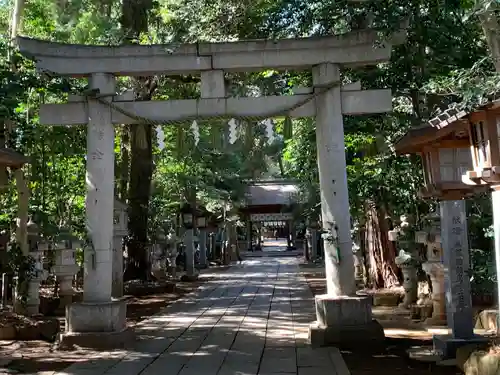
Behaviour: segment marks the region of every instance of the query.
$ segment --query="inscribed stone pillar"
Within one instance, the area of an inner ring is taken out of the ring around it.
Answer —
[[[92,248],[85,251],[84,280],[84,290],[83,297],[85,302],[106,302],[111,299],[112,281],[112,251],[113,229],[114,181],[114,129],[111,118],[111,109],[107,106],[96,101],[89,101],[88,106],[89,119],[87,130],[87,192],[86,203],[87,229],[92,242]],[[115,80],[113,75],[102,73],[95,73],[89,79],[90,88],[99,90],[100,95],[115,95]],[[112,100],[111,96],[105,100]]]
[[[195,275],[194,252],[195,247],[194,246],[194,233],[193,229],[187,229],[184,235],[184,241],[186,257],[186,274],[189,276],[193,276]]]
[[[318,167],[320,182],[322,228],[332,232],[333,238],[324,240],[327,292],[331,296],[355,295],[354,259],[353,260],[347,179],[342,109],[340,85],[317,97],[316,98],[316,132]],[[339,67],[333,64],[327,63],[313,67],[313,82],[315,87],[327,85],[340,79]]]
[[[199,264],[201,268],[206,268],[207,266],[207,234],[208,234],[206,229],[200,229],[199,238],[199,245],[200,257]]]
[[[452,330],[453,338],[467,339],[473,337],[473,317],[471,297],[471,290],[469,276],[469,254],[466,213],[465,200],[457,200],[455,201],[444,201],[440,202],[441,217],[441,224],[445,283],[446,309],[448,325]]]
[[[464,200],[440,201],[441,231],[441,238],[443,250],[444,278],[444,283],[446,303],[446,313],[448,326],[452,329],[452,335],[437,335],[433,336],[434,350],[445,359],[456,357],[456,350],[460,347],[471,343],[488,341],[484,338],[473,334],[473,318],[469,272],[469,252],[467,231],[466,208]]]

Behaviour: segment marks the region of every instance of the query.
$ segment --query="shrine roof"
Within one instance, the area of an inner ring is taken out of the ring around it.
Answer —
[[[0,165],[9,167],[18,168],[22,167],[25,164],[29,162],[29,160],[27,157],[20,153],[11,149],[5,148],[0,148]]]
[[[274,181],[257,181],[249,184],[247,191],[247,206],[283,205],[288,205],[294,202],[293,196],[298,193],[298,188],[296,184],[292,182]]]

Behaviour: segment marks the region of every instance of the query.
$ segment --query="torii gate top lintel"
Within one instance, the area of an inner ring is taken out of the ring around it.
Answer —
[[[96,73],[110,73],[131,76],[150,74],[172,75],[181,74],[193,74],[209,70],[219,69],[230,72],[252,71],[266,69],[309,68],[314,65],[327,62],[348,66],[370,65],[389,60],[393,42],[389,41],[375,48],[377,33],[373,30],[363,30],[335,36],[277,40],[256,40],[216,43],[108,46],[65,44],[22,37],[16,38],[20,51],[25,56],[36,59],[38,69],[64,76],[84,76]]]

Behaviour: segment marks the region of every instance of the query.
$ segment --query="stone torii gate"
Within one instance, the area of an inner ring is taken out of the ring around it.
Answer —
[[[40,110],[40,123],[48,125],[87,125],[87,193],[86,206],[88,230],[94,247],[85,253],[84,302],[72,304],[67,310],[65,339],[81,344],[92,338],[102,345],[106,341],[124,341],[128,334],[125,323],[126,305],[124,301],[111,299],[114,180],[114,124],[137,124],[146,118],[161,124],[214,117],[268,117],[277,108],[289,108],[291,117],[316,117],[316,127],[323,227],[331,232],[331,239],[325,239],[325,252],[328,295],[316,296],[317,322],[311,325],[311,342],[316,345],[335,343],[342,339],[368,338],[367,331],[384,336],[381,327],[373,324],[370,299],[356,296],[349,210],[343,123],[343,116],[388,112],[392,109],[390,90],[361,90],[359,83],[340,86],[340,67],[353,67],[378,64],[390,60],[392,44],[388,41],[375,47],[378,34],[370,29],[336,36],[270,41],[262,40],[221,43],[204,43],[173,45],[131,45],[114,47],[60,44],[18,37],[18,45],[22,54],[36,60],[37,69],[58,76],[87,77],[91,91],[98,92],[97,97],[71,97],[67,104],[44,104]],[[228,97],[224,73],[259,71],[267,69],[286,70],[312,70],[313,88],[301,88],[300,93],[288,96]],[[176,75],[180,74],[201,75],[201,99],[134,102],[130,96],[116,94],[115,76]]]

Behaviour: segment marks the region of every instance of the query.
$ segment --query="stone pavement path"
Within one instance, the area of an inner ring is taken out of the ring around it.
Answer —
[[[298,260],[294,258],[265,258],[246,259],[242,265],[237,265],[205,284],[195,292],[182,298],[158,314],[143,321],[136,326],[136,331],[140,338],[132,350],[104,353],[101,359],[72,365],[58,374],[85,375],[309,375],[350,375],[339,352],[336,348],[311,349],[307,344],[308,326],[315,318],[313,298],[305,280],[298,274]]]

